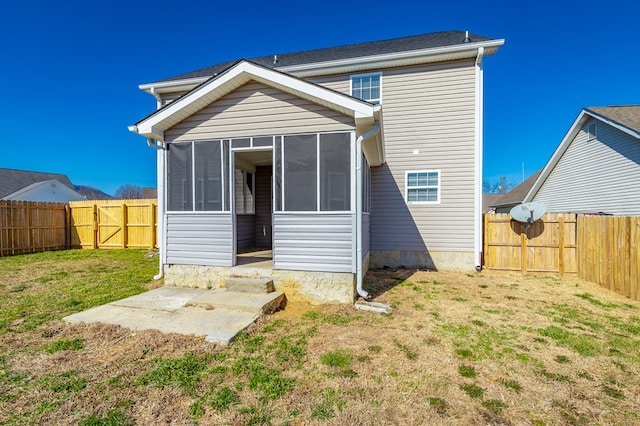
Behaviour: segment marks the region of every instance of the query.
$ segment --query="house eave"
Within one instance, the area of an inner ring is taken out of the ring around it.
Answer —
[[[505,39],[496,39],[487,41],[466,43],[457,45],[400,52],[351,58],[332,61],[316,62],[283,67],[277,67],[273,69],[299,77],[311,77],[335,74],[349,73],[398,67],[467,59],[475,59],[479,48],[484,48],[484,56],[494,55],[504,43]],[[189,91],[213,77],[213,75],[179,80],[163,81],[138,85],[140,89],[150,94],[159,94],[184,91]]]

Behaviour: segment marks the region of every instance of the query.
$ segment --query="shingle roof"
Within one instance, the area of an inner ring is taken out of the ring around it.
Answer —
[[[15,192],[35,183],[55,179],[72,189],[74,188],[67,176],[62,174],[47,173],[39,172],[0,168],[0,199]]]
[[[616,122],[621,125],[637,132],[640,133],[640,105],[628,105],[624,106],[591,107],[584,109]]]
[[[281,54],[275,52],[271,55],[247,59],[253,62],[270,68],[291,66],[362,57],[448,46],[464,44],[466,32],[457,30],[448,31],[370,42]],[[168,78],[161,81],[171,81],[212,76],[228,68],[237,61],[228,61]],[[474,42],[488,41],[493,39],[469,33],[469,41]],[[277,63],[274,64],[274,55],[277,55]]]
[[[520,184],[494,202],[491,206],[498,207],[504,207],[512,205],[517,205],[523,202],[525,197],[531,188],[542,171],[542,169],[540,169]]]

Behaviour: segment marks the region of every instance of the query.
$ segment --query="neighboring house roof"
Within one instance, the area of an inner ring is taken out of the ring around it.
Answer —
[[[520,184],[507,193],[500,196],[491,206],[495,208],[505,208],[514,206],[520,204],[524,201],[526,195],[529,191],[538,177],[539,177],[543,169],[540,169]]]
[[[476,56],[478,49],[482,47],[485,55],[494,54],[500,46],[504,44],[504,39],[493,39],[457,30],[453,30],[392,39],[288,53],[249,58],[252,63],[303,77],[314,75],[325,75],[340,72],[356,72],[369,69],[379,69],[392,66],[404,66],[439,61],[447,61]],[[154,83],[142,84],[140,88],[152,94],[176,90],[180,81],[190,88],[216,75],[232,66],[238,61],[227,61],[165,79]]]
[[[48,173],[12,169],[0,168],[0,199],[2,199],[9,195],[14,193],[34,183],[41,182],[54,179],[73,190],[73,186],[68,177],[62,174]]]
[[[495,202],[504,196],[504,194],[483,194],[482,197],[482,214],[486,214],[493,210],[492,206],[496,203]]]
[[[606,123],[640,140],[640,105],[628,105],[625,106],[589,107],[583,109],[578,116],[545,166],[540,174],[527,193],[523,201],[527,202],[532,201],[543,184],[553,170],[576,136],[587,120],[594,118]]]
[[[157,188],[143,187],[142,190],[142,198],[145,199],[152,199],[157,198]]]
[[[104,200],[113,199],[114,197],[105,193],[99,189],[88,186],[77,185],[73,187],[75,190],[89,200]]]
[[[85,200],[86,198],[63,183],[55,179],[38,182],[32,184],[2,198],[9,200],[32,201],[47,202],[64,202]]]
[[[129,130],[149,138],[164,141],[164,131],[170,128],[196,112],[250,81],[256,81],[318,104],[353,118],[357,127],[363,133],[371,128],[377,122],[381,122],[381,107],[288,74],[247,61],[243,60],[236,63],[222,73],[208,80],[173,102],[158,110],[129,128]],[[375,150],[370,152],[364,151],[371,166],[383,164],[384,160],[384,147],[380,136],[382,132],[377,132]]]

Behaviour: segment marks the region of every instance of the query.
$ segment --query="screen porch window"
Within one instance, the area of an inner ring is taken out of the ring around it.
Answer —
[[[178,143],[172,143],[168,144],[167,161],[167,211],[221,211],[228,210],[228,195],[224,189],[224,172],[228,155],[228,146],[219,140]]]
[[[292,212],[343,211],[351,211],[351,172],[352,168],[351,143],[351,132],[336,133],[292,135],[283,136],[281,141],[277,141],[275,146],[276,166],[275,186],[276,192],[276,210]]]
[[[355,75],[351,77],[351,96],[376,104],[381,104],[381,73],[373,73],[371,74]]]
[[[440,171],[436,170],[430,170],[426,171],[410,171],[406,172],[406,186],[405,199],[408,204],[435,204],[440,202]]]

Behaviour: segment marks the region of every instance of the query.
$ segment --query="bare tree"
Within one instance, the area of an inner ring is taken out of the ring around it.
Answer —
[[[117,189],[115,193],[115,198],[120,199],[138,199],[142,198],[142,188],[140,185],[128,184],[124,184]]]
[[[500,177],[499,181],[495,181],[483,180],[483,193],[488,194],[504,194],[511,191],[517,185],[512,181],[506,179],[508,178],[504,176]]]

